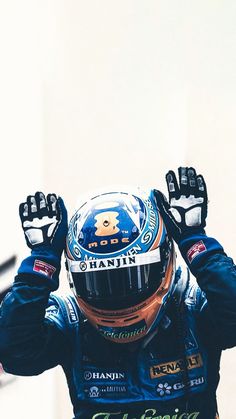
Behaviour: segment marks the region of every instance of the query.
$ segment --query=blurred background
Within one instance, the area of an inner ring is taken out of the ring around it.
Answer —
[[[118,0],[0,0],[0,83],[1,199],[0,216],[1,248],[0,265],[17,255],[16,265],[12,262],[0,276],[0,293],[11,284],[20,260],[28,254],[18,216],[18,205],[27,195],[39,190],[61,194],[72,216],[79,196],[89,190],[113,184],[130,184],[156,187],[166,192],[164,176],[167,170],[182,165],[192,165],[205,176],[210,200],[207,232],[222,243],[227,253],[234,258],[236,251],[235,149],[236,115],[236,3],[232,0]],[[33,414],[34,419],[71,419],[72,410],[64,376],[59,367],[37,377],[13,378],[0,372],[0,419],[31,419]],[[224,352],[221,367],[221,381],[218,391],[218,397],[221,419],[233,419],[235,414],[232,407],[236,381],[235,348]],[[62,270],[60,293],[68,290],[66,276]]]

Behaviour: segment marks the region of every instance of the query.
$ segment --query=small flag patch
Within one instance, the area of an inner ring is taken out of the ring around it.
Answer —
[[[205,245],[203,241],[202,240],[196,243],[188,250],[187,255],[187,256],[189,263],[192,263],[192,260],[201,253],[206,251],[207,250]]]
[[[49,264],[43,261],[37,260],[35,260],[33,268],[33,270],[42,274],[50,278],[52,278],[53,274],[56,270],[56,268]]]

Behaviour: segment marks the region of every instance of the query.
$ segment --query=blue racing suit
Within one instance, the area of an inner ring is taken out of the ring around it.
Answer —
[[[19,375],[37,375],[60,364],[65,372],[76,419],[217,419],[216,389],[219,379],[219,365],[222,350],[234,346],[236,342],[236,269],[231,258],[227,257],[219,243],[205,236],[204,241],[206,250],[194,258],[194,264],[190,267],[195,278],[190,276],[187,268],[176,270],[176,289],[168,301],[164,315],[156,330],[139,341],[127,344],[119,344],[108,341],[97,332],[82,315],[73,296],[61,297],[52,292],[58,287],[58,269],[46,278],[44,273],[27,270],[25,260],[22,264],[11,290],[5,298],[1,306],[0,329],[0,359],[7,372]],[[50,255],[46,257],[42,255],[41,259],[55,266],[55,261]]]

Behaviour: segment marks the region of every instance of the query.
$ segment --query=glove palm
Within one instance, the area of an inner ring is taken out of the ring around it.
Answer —
[[[19,210],[22,226],[27,244],[32,250],[41,249],[46,247],[54,250],[56,254],[61,255],[64,248],[67,229],[67,212],[62,199],[54,194],[48,194],[46,198],[42,192],[36,192],[35,196],[28,196],[26,202],[20,204]]]

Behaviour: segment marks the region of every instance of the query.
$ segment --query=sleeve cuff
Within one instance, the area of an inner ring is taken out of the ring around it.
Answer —
[[[36,275],[45,279],[52,280],[57,279],[59,275],[60,269],[60,257],[59,257],[51,252],[44,251],[32,251],[32,255],[23,260],[18,270],[18,274],[27,274]]]
[[[194,272],[202,262],[209,254],[216,253],[223,253],[224,249],[223,248],[218,241],[213,238],[209,237],[204,234],[197,234],[183,239],[179,244],[179,248],[182,255],[191,271]]]

